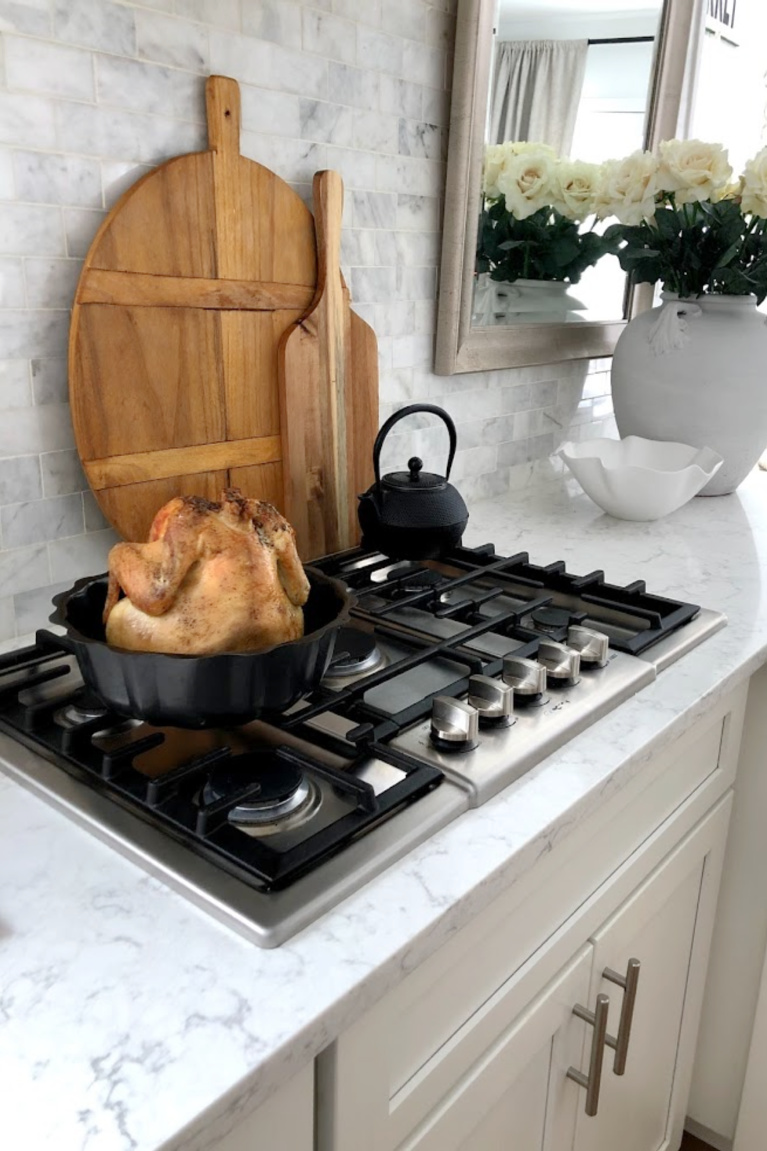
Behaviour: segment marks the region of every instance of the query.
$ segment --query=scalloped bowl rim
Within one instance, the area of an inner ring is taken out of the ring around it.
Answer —
[[[658,475],[677,476],[696,471],[705,478],[710,480],[724,463],[723,457],[709,446],[699,448],[676,441],[659,441],[637,436],[628,436],[622,439],[598,438],[578,443],[568,441],[560,447],[557,453],[569,466],[571,460],[585,463],[594,461],[606,472],[613,473],[632,471]],[[629,445],[628,450],[636,443],[658,446],[662,451],[680,449],[693,453],[687,462],[673,468],[664,460],[665,466],[655,466],[645,462],[630,461],[624,457],[607,463],[598,449],[608,445]],[[701,460],[702,456],[711,465],[707,468]]]

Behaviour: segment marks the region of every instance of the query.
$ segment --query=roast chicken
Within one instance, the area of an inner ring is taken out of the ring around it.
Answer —
[[[309,583],[297,553],[293,528],[270,503],[244,498],[239,489],[227,489],[218,503],[192,496],[174,498],[159,510],[153,521],[147,543],[119,543],[110,550],[108,592],[104,610],[107,642],[117,647],[143,651],[201,655],[227,651],[253,651],[301,637],[304,625],[302,607],[309,595]]]

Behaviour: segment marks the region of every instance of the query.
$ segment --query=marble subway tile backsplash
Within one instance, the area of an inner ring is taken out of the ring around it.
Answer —
[[[359,312],[375,328],[379,340],[382,419],[409,402],[426,401],[443,405],[459,424],[459,445],[454,475],[468,501],[510,492],[535,478],[555,477],[562,464],[547,457],[563,439],[594,435],[610,426],[608,362],[436,377],[432,369],[456,0],[57,0],[0,0],[0,567],[0,641],[30,632],[47,621],[51,596],[81,576],[103,570],[115,537],[88,488],[76,453],[68,404],[67,355],[69,311],[81,263],[105,214],[130,185],[169,156],[205,148],[204,77],[211,71],[232,75],[241,83],[243,153],[277,171],[308,200],[314,171],[327,166],[342,172],[346,187],[342,263]],[[437,470],[445,464],[446,434],[432,417],[417,417],[398,425],[386,445],[385,466],[401,466],[416,452]]]

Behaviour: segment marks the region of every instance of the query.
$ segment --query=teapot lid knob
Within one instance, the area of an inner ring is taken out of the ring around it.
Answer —
[[[410,458],[408,462],[409,475],[410,481],[417,482],[420,478],[420,473],[423,467],[423,460],[415,456]]]

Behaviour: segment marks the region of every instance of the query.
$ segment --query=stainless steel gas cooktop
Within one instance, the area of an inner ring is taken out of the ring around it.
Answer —
[[[609,585],[600,571],[575,577],[560,563],[536,567],[525,552],[506,559],[489,547],[456,550],[438,562],[394,562],[380,554],[354,549],[313,565],[345,582],[358,598],[350,625],[338,633],[333,659],[319,690],[284,713],[232,729],[194,731],[158,727],[111,713],[83,683],[76,664],[48,633],[39,633],[36,645],[0,658],[0,766],[143,866],[266,948],[284,941],[468,808],[480,804],[650,682],[666,667],[727,622],[720,614],[648,594],[642,582],[623,587]]]

